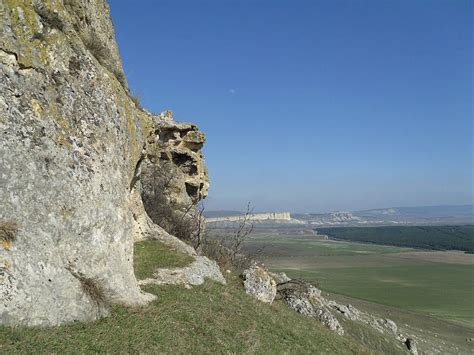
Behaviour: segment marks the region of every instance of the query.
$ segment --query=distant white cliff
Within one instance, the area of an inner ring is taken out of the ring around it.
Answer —
[[[268,213],[256,213],[248,215],[248,220],[255,221],[291,221],[292,219],[289,212],[272,212]],[[212,223],[215,222],[231,222],[238,221],[243,219],[244,215],[235,215],[231,216],[216,217],[206,218],[206,222]]]

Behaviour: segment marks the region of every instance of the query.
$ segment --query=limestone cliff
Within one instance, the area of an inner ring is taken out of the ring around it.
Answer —
[[[59,324],[67,321],[95,319],[107,313],[106,304],[142,305],[154,297],[141,291],[133,274],[133,241],[145,238],[163,238],[168,236],[166,229],[154,224],[145,212],[146,207],[153,213],[153,200],[149,192],[163,187],[154,183],[153,175],[173,175],[167,197],[173,213],[180,213],[207,194],[208,182],[201,150],[205,138],[195,125],[175,123],[168,113],[156,116],[139,108],[130,94],[122,68],[106,0],[0,0],[0,235],[2,239],[0,250],[0,324]],[[183,248],[187,247],[176,240],[168,239]],[[143,206],[142,195],[148,203]]]

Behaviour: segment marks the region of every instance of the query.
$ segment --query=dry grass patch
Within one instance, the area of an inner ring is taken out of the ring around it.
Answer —
[[[5,248],[9,248],[10,244],[15,240],[19,230],[19,224],[14,221],[0,221],[0,240],[1,240],[4,247]]]

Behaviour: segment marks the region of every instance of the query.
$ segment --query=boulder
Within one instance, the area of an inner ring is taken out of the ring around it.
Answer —
[[[275,280],[271,277],[269,273],[264,267],[254,263],[248,269],[244,270],[242,275],[244,282],[244,286],[246,293],[251,295],[260,301],[271,304],[275,298],[277,290]]]
[[[205,279],[210,279],[222,284],[226,284],[226,281],[221,272],[219,267],[216,262],[203,256],[197,256],[194,262],[192,262],[188,267],[166,269],[168,268],[162,268],[155,270],[152,278],[148,278],[144,280],[139,281],[139,285],[146,285],[153,284],[157,285],[172,284],[176,285],[180,284],[187,285],[200,285],[204,283]]]

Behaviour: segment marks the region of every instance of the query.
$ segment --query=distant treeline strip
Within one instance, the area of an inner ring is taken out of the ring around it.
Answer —
[[[325,228],[317,228],[318,234],[326,234],[332,239],[388,245],[436,250],[460,250],[474,254],[474,225],[464,225],[462,226],[398,226],[376,227],[347,227]]]

